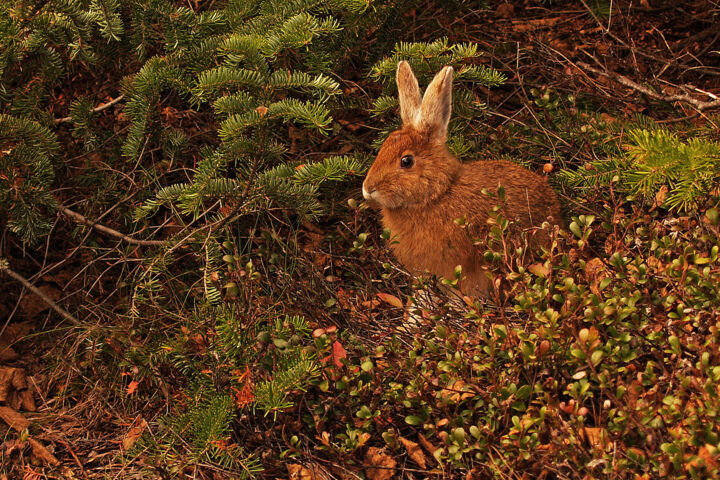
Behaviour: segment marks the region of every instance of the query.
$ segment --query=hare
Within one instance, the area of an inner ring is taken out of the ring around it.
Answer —
[[[363,197],[381,207],[383,226],[390,229],[394,241],[390,246],[398,260],[413,273],[428,272],[446,278],[454,278],[455,267],[460,264],[464,278],[460,283],[460,290],[467,295],[488,296],[492,288],[482,256],[472,240],[480,238],[487,229],[491,209],[502,202],[484,192],[497,192],[499,185],[505,189],[505,200],[501,207],[505,218],[516,221],[515,226],[525,229],[539,226],[546,221],[562,225],[561,211],[556,195],[545,178],[509,161],[502,160],[484,161],[462,164],[446,148],[448,124],[451,116],[453,67],[446,66],[435,76],[423,96],[410,65],[402,60],[397,67],[397,80],[402,128],[390,134],[382,146],[363,183]],[[458,226],[454,219],[466,218],[468,231]]]

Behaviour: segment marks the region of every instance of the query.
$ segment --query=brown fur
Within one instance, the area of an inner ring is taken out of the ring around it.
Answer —
[[[516,226],[524,229],[540,225],[546,220],[562,225],[560,208],[555,194],[546,179],[508,161],[499,160],[462,164],[448,152],[445,146],[445,133],[450,114],[448,105],[431,105],[427,110],[440,112],[440,118],[423,116],[419,122],[392,133],[383,145],[363,184],[364,193],[381,205],[383,225],[390,230],[395,240],[390,246],[398,260],[415,273],[429,272],[446,278],[453,278],[455,265],[462,265],[465,280],[461,284],[461,290],[469,294],[488,295],[491,286],[485,271],[484,263],[472,239],[481,238],[488,228],[487,219],[492,208],[501,203],[497,199],[482,193],[483,188],[494,194],[500,184],[505,188],[505,201],[502,212],[505,217],[517,221]],[[426,108],[425,102],[443,102],[450,84],[436,88],[437,94],[423,99],[423,112]],[[406,155],[414,155],[413,168],[400,168],[400,159]],[[459,227],[453,220],[465,217],[469,225],[469,232]],[[447,67],[438,76],[443,83],[447,83]],[[403,117],[414,118],[412,112],[406,111]],[[405,70],[405,66],[399,66],[398,71]]]

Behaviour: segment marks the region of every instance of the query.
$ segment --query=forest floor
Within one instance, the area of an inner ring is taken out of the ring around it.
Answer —
[[[510,383],[509,366],[484,366],[492,371],[507,374],[507,385],[479,385],[474,366],[461,365],[451,385],[443,384],[443,362],[450,364],[490,337],[476,338],[476,320],[514,330],[522,318],[513,316],[511,304],[488,303],[450,321],[441,333],[428,315],[415,334],[396,330],[407,320],[406,298],[411,292],[412,278],[395,269],[389,277],[381,264],[395,262],[381,241],[377,213],[367,208],[346,209],[316,224],[306,223],[294,231],[279,223],[278,232],[295,256],[293,275],[276,299],[247,292],[252,318],[281,302],[284,315],[304,315],[317,356],[323,355],[320,376],[331,383],[294,393],[294,407],[266,415],[249,410],[239,414],[228,439],[254,461],[232,468],[200,458],[182,460],[184,449],[175,446],[161,452],[158,420],[189,400],[178,367],[152,372],[160,378],[152,384],[142,366],[151,363],[147,340],[133,323],[118,319],[129,307],[123,262],[135,262],[142,252],[124,258],[112,249],[114,242],[89,229],[79,236],[73,224],[60,217],[49,240],[33,253],[14,246],[12,267],[81,322],[81,327],[66,322],[44,302],[8,276],[0,280],[0,356],[0,426],[2,434],[0,478],[241,478],[243,469],[264,468],[258,477],[315,479],[326,478],[490,478],[501,470],[505,478],[613,478],[591,452],[612,443],[627,458],[657,459],[665,438],[620,446],[624,433],[615,430],[611,441],[599,412],[596,420],[579,426],[563,416],[603,409],[600,395],[583,407],[563,396],[547,432],[575,432],[579,459],[565,452],[566,464],[555,464],[562,442],[543,437],[532,456],[515,440],[486,446],[496,470],[483,467],[484,460],[447,460],[453,453],[469,446],[458,439],[455,450],[447,446],[442,464],[433,456],[442,440],[451,445],[435,413],[443,411],[451,423],[466,415],[462,401],[484,402]],[[479,92],[488,107],[487,118],[477,136],[488,143],[483,159],[505,156],[528,161],[533,168],[576,169],[604,158],[606,145],[622,143],[625,122],[651,121],[658,125],[693,131],[703,128],[713,140],[720,139],[717,111],[720,107],[720,37],[719,6],[712,1],[676,2],[615,2],[609,15],[603,9],[607,2],[512,0],[447,19],[440,2],[430,2],[407,19],[409,29],[418,26],[417,42],[447,35],[451,42],[476,42],[486,52],[481,61],[507,75],[504,85]],[[334,140],[327,141],[326,152],[341,153],[375,140],[369,113],[353,110],[337,120],[343,127]],[[416,385],[394,370],[409,355],[430,386],[418,387],[417,398],[430,398],[408,408],[425,414],[401,415],[407,389],[396,397],[399,407],[373,404],[368,399],[386,398],[396,376],[398,385]],[[559,185],[559,195],[569,217],[587,214],[604,220],[604,191],[591,192],[582,198]],[[211,362],[211,327],[194,318],[182,332],[187,352]],[[678,224],[694,229],[705,217],[658,217],[657,204],[628,210],[626,215],[659,225],[668,236]],[[593,240],[594,253],[578,253],[585,265],[598,256],[609,269],[611,229]],[[250,380],[241,372],[234,378],[212,378],[217,388],[231,390],[239,406]],[[343,75],[359,87],[350,95],[375,95],[380,91],[362,69]],[[718,467],[718,453],[702,442],[685,461]],[[625,360],[619,375],[640,375],[654,356],[645,354]],[[436,336],[441,359],[423,359],[416,345]],[[100,153],[90,153],[78,168],[107,168]],[[353,403],[354,393],[332,395],[332,384],[340,381],[369,403]],[[514,415],[499,404],[490,413],[513,429]],[[598,336],[598,330],[575,325],[573,332],[589,344]],[[198,138],[212,137],[213,125],[204,125],[200,115],[194,119]],[[169,317],[147,319],[157,333],[171,328]],[[83,244],[106,246],[111,254],[98,259]],[[717,310],[698,313],[709,326],[720,320]],[[360,232],[370,232],[367,248],[353,248]],[[107,123],[117,122],[120,109],[106,109]],[[644,384],[633,395],[638,404],[651,387]],[[394,439],[370,432],[367,421],[375,425],[373,432],[395,431]],[[373,371],[388,378],[369,381],[360,375]],[[552,391],[552,375],[538,374],[548,391]],[[313,417],[318,431],[308,431],[303,415]],[[629,429],[651,428],[631,416]],[[58,114],[66,111],[66,99],[58,98]],[[637,466],[635,479],[653,470]],[[518,386],[505,399],[523,397]],[[360,203],[359,180],[351,196]],[[429,35],[427,25],[436,22],[437,34]],[[377,390],[362,394],[363,381]],[[347,409],[347,418],[329,411]],[[425,424],[425,436],[414,429]],[[31,430],[30,439],[16,433]],[[268,246],[257,240],[258,252]],[[687,335],[701,335],[688,326]],[[427,415],[436,422],[429,430]],[[506,460],[507,450],[518,457]]]

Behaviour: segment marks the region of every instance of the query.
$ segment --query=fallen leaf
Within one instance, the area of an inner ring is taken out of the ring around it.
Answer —
[[[27,293],[20,302],[20,309],[27,319],[32,318],[45,311],[51,308],[46,302],[36,295],[32,293]],[[51,285],[42,285],[37,288],[54,302],[57,302],[61,297],[61,291],[57,288]]]
[[[332,360],[332,363],[338,368],[342,368],[343,364],[342,360],[347,358],[347,352],[339,341],[335,341],[332,347],[332,351],[330,356],[324,358],[323,361],[328,362],[326,361]]]
[[[590,291],[597,296],[600,296],[599,284],[605,277],[606,268],[602,260],[598,257],[594,257],[586,262],[584,275],[587,282],[590,283]]]
[[[32,455],[49,465],[54,466],[58,465],[60,462],[53,454],[48,451],[46,447],[36,440],[32,438],[29,438],[28,441],[32,449]]]
[[[140,437],[144,431],[148,426],[147,422],[140,416],[133,424],[122,440],[123,449],[126,451],[130,449]]]
[[[6,326],[0,338],[0,362],[7,361],[11,361],[17,359],[19,356],[16,351],[12,347],[12,345],[27,335],[35,326],[30,322],[21,322],[19,323],[14,323]],[[0,317],[2,317],[2,312],[0,312]]]
[[[437,447],[430,442],[423,434],[419,434],[419,439],[420,443],[427,453],[434,456],[434,452],[439,448]]]
[[[474,395],[466,385],[464,381],[460,379],[458,379],[448,386],[440,391],[440,396],[445,399],[457,403],[468,398],[472,398]]]
[[[551,273],[551,269],[539,263],[535,263],[527,267],[527,270],[536,275],[543,278],[547,277]]]
[[[602,450],[604,451],[607,446],[609,442],[609,435],[607,431],[603,428],[593,427],[586,427],[580,430],[580,434],[587,442],[591,447]]]
[[[710,453],[715,451],[716,449],[712,444],[706,444],[699,448],[697,456],[711,469],[717,469],[718,467],[717,454]]]
[[[495,16],[501,18],[508,19],[513,17],[514,13],[514,5],[510,3],[503,3],[496,8],[495,12]]]
[[[127,389],[126,391],[127,395],[133,395],[136,391],[139,384],[139,382],[135,381],[131,381],[128,385]]]
[[[402,308],[403,306],[403,302],[397,297],[393,295],[386,293],[377,293],[377,296],[383,301],[393,306],[398,308]]]
[[[328,470],[319,464],[311,463],[308,467],[298,464],[291,464],[287,465],[288,472],[290,480],[330,480],[332,477]]]
[[[29,388],[20,392],[21,405],[21,409],[26,411],[35,412],[37,408],[36,407],[33,394]]]
[[[0,340],[0,362],[4,362],[13,361],[19,358],[19,356],[15,350],[7,343]]]
[[[365,472],[367,480],[388,480],[394,476],[397,463],[393,458],[383,452],[383,450],[377,447],[370,447],[367,452],[365,460],[366,464]]]
[[[12,428],[19,432],[29,427],[30,423],[23,415],[7,406],[0,406],[0,418]]]
[[[649,211],[653,212],[652,211],[659,207],[663,205],[667,196],[669,190],[667,186],[663,184],[654,197],[654,201]]]
[[[408,456],[419,466],[424,469],[426,468],[426,460],[421,448],[418,443],[413,442],[403,437],[399,437],[400,442],[402,443],[408,453]]]
[[[12,406],[19,408],[21,401],[20,392],[27,389],[27,381],[24,369],[8,367],[0,367],[0,402],[4,402],[9,404],[13,404]]]

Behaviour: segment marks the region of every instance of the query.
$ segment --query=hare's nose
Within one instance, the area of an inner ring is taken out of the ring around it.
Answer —
[[[366,186],[366,182],[363,182],[362,190],[363,196],[366,200],[370,200],[372,197],[372,193],[374,193],[374,190],[369,191]]]

